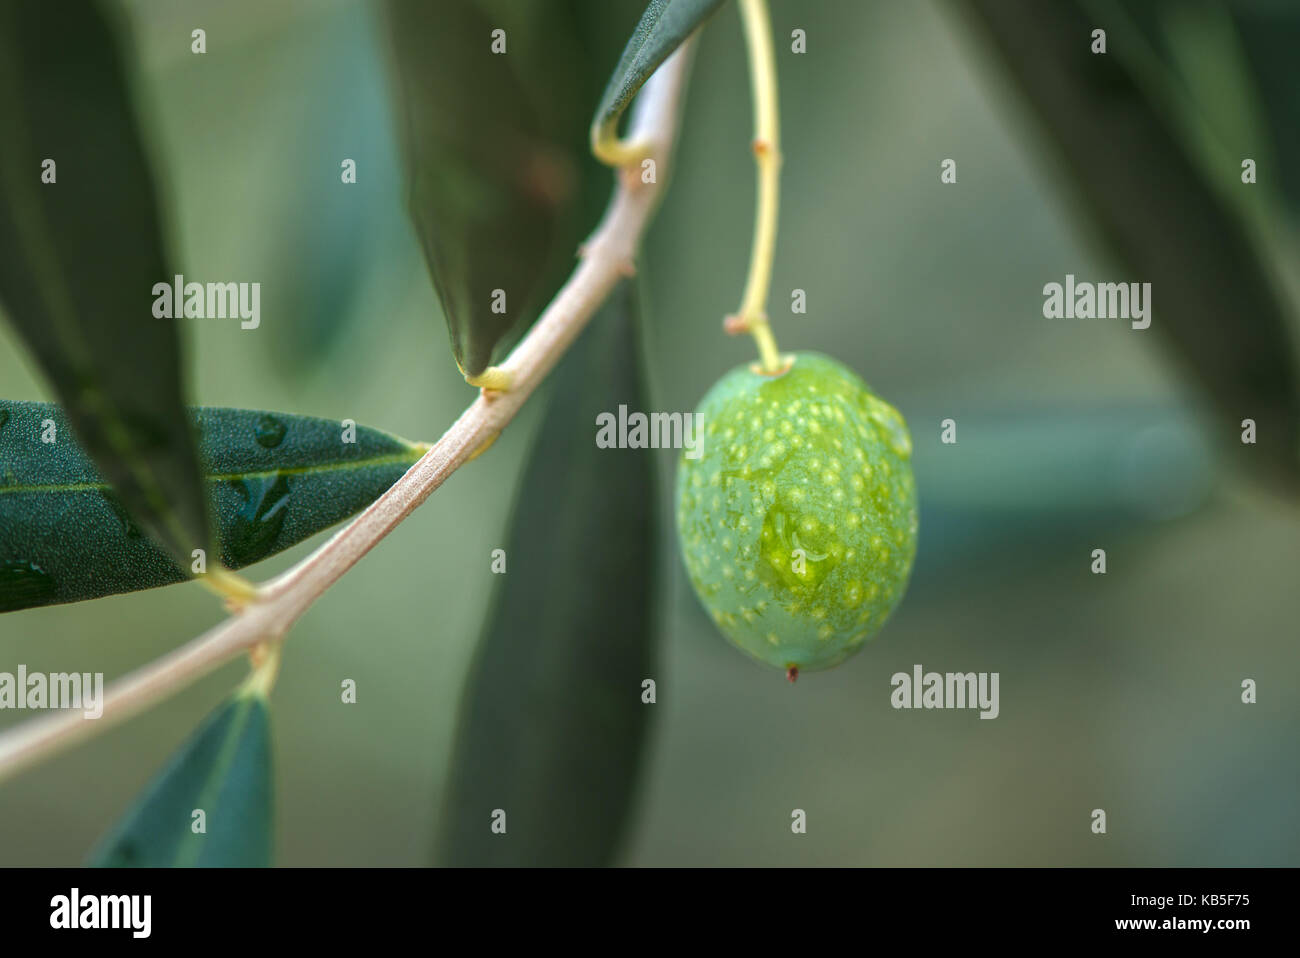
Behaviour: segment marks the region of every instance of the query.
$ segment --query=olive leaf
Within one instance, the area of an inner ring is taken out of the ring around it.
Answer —
[[[1294,61],[1300,38],[1300,6],[1286,3],[1165,0],[1090,0],[1089,13],[1106,26],[1116,52],[1130,45],[1124,28],[1130,23],[1138,27],[1148,48],[1130,51],[1141,57],[1145,66],[1166,69],[1190,101],[1200,123],[1217,135],[1220,169],[1239,168],[1245,158],[1256,160],[1259,178],[1249,191],[1240,189],[1240,183],[1228,183],[1236,198],[1271,205],[1280,199],[1282,211],[1300,217],[1300,178],[1286,175],[1300,158],[1300,86],[1296,83]]]
[[[1123,57],[1091,54],[1089,37],[1095,24],[1079,0],[1046,4],[1025,0],[968,0],[965,4],[1021,91],[1054,148],[1053,158],[1080,192],[1080,213],[1090,219],[1132,281],[1150,282],[1154,307],[1152,323],[1189,373],[1205,386],[1239,457],[1295,489],[1300,477],[1300,402],[1290,310],[1273,283],[1238,212],[1210,182],[1169,118],[1131,73]],[[1243,419],[1256,421],[1257,445],[1235,441]]]
[[[271,750],[268,702],[262,693],[245,686],[213,712],[146,789],[121,822],[104,837],[90,855],[86,864],[99,867],[264,867],[271,864],[273,819]]]
[[[1226,6],[1227,13],[1237,24],[1244,62],[1248,64],[1260,99],[1266,125],[1271,136],[1275,171],[1265,171],[1265,176],[1275,176],[1288,204],[1293,220],[1300,221],[1300,177],[1293,174],[1300,166],[1300,83],[1296,83],[1295,52],[1300,48],[1300,7],[1295,4],[1233,3]]]
[[[406,244],[404,212],[391,194],[400,167],[392,134],[384,63],[374,55],[372,36],[378,32],[370,4],[341,4],[322,11],[321,33],[305,62],[286,62],[284,67],[316,102],[330,104],[330,110],[303,110],[292,140],[278,146],[274,175],[295,176],[310,170],[292,190],[279,191],[263,213],[277,227],[270,232],[267,273],[277,279],[262,290],[262,314],[277,317],[266,329],[274,367],[298,379],[319,376],[333,359],[356,363],[358,353],[378,339],[360,331],[365,316],[396,311],[401,290],[373,282],[377,275],[406,275],[419,255]]]
[[[966,405],[961,416],[961,443],[943,444],[938,431],[914,444],[918,499],[925,504],[926,520],[921,526],[913,584],[950,582],[964,567],[1037,562],[1036,548],[1059,550],[1063,541],[1103,542],[1113,537],[1139,534],[1144,527],[1192,513],[1211,501],[1222,469],[1194,412],[1182,405],[1127,402],[1045,404],[1039,400],[1021,407]],[[946,414],[939,409],[911,409],[909,420],[941,422]]]
[[[639,89],[661,64],[699,27],[718,11],[724,0],[650,0],[623,52],[601,99],[592,123],[592,137],[615,133],[620,118]]]
[[[547,414],[522,480],[494,605],[467,681],[438,839],[438,859],[449,865],[605,865],[613,860],[630,815],[637,771],[653,707],[642,702],[642,681],[653,678],[655,537],[658,528],[652,451],[596,447],[596,415],[625,405],[634,410],[646,409],[631,285],[625,283],[560,365]],[[491,816],[497,808],[506,814],[506,835],[493,834]]]
[[[209,544],[210,531],[193,439],[183,408],[177,327],[152,315],[153,285],[170,281],[151,178],[130,102],[123,61],[113,28],[97,3],[62,5],[6,1],[0,3],[0,279],[0,303],[65,406],[74,429],[131,516],[178,560]]]
[[[49,403],[0,401],[0,612],[92,598],[184,581],[187,572],[142,532],[73,437],[59,407]],[[189,420],[198,434],[208,505],[218,526],[221,562],[237,569],[279,552],[366,507],[396,481],[422,453],[422,448],[377,430],[323,419],[250,410],[207,407],[192,409]]]
[[[501,340],[537,307],[555,263],[570,260],[579,238],[574,202],[584,142],[580,133],[586,117],[578,78],[583,67],[563,8],[453,0],[432,4],[418,0],[389,0],[387,7],[407,168],[409,209],[445,316],[455,359],[465,374],[476,375],[487,369]]]

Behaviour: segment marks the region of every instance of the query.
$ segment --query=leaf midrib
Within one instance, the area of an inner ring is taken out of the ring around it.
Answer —
[[[230,726],[216,758],[203,781],[197,794],[196,807],[205,811],[205,816],[214,813],[225,788],[230,769],[238,752],[254,709],[258,704],[250,694],[242,697],[230,707],[236,710],[231,718]],[[192,828],[184,831],[180,842],[174,851],[173,862],[174,867],[195,866],[205,846],[206,831],[198,838]]]
[[[247,479],[270,478],[277,476],[325,474],[385,465],[412,464],[420,459],[420,453],[398,453],[387,456],[351,461],[314,465],[231,473],[205,474],[203,480],[212,483]],[[0,486],[0,494],[25,493],[35,494],[100,491],[112,488],[108,482],[101,481],[59,484]]]

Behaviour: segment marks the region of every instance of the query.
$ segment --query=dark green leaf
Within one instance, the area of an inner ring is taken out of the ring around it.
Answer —
[[[263,695],[243,688],[212,714],[178,752],[122,820],[90,854],[87,864],[98,867],[265,867],[271,864],[273,815],[269,707]],[[195,810],[202,810],[205,832],[195,832]]]
[[[1096,23],[1077,0],[1043,3],[1032,0],[966,0],[976,22],[982,26],[1055,147],[1054,158],[1080,191],[1081,209],[1109,245],[1130,281],[1151,282],[1154,306],[1152,328],[1159,330],[1187,370],[1207,388],[1223,420],[1223,434],[1245,461],[1265,467],[1294,491],[1300,471],[1300,400],[1288,308],[1273,285],[1239,213],[1205,175],[1167,116],[1129,71],[1122,56],[1091,54],[1089,37]],[[1240,420],[1250,418],[1258,423],[1258,445],[1237,443]],[[1222,170],[1223,177],[1238,177],[1239,168]]]
[[[173,279],[166,263],[151,179],[132,110],[115,34],[96,3],[52,4],[0,0],[0,287],[0,302],[68,411],[80,439],[131,515],[176,558],[187,557],[193,547],[208,547],[210,533],[193,439],[183,409],[176,322],[153,317],[153,285]],[[55,161],[55,183],[42,183],[43,161]]]
[[[1108,51],[1117,55],[1181,138],[1183,148],[1230,204],[1254,217],[1279,203],[1279,185],[1268,174],[1249,189],[1243,189],[1239,176],[1242,158],[1253,157],[1265,173],[1274,168],[1272,140],[1259,94],[1244,56],[1240,38],[1227,9],[1217,0],[1091,0],[1090,13],[1107,27]]]
[[[614,133],[620,118],[639,89],[654,72],[688,37],[720,8],[724,0],[650,0],[609,81],[592,122],[592,137],[603,131]]]
[[[1272,141],[1275,170],[1262,172],[1261,177],[1275,178],[1289,203],[1292,217],[1300,221],[1300,178],[1295,171],[1300,168],[1300,86],[1296,73],[1296,58],[1300,45],[1300,5],[1288,2],[1261,3],[1232,3],[1226,8],[1238,26],[1244,59],[1248,63],[1262,102],[1265,119]]]
[[[653,591],[656,520],[653,452],[596,448],[595,423],[600,411],[646,410],[630,287],[625,285],[557,369],[553,397],[521,484],[498,593],[467,684],[441,824],[438,857],[451,865],[603,865],[612,862],[628,821],[641,752],[654,705],[641,703],[641,681],[653,677]],[[490,832],[493,810],[506,811],[506,835]]]
[[[47,403],[0,401],[0,612],[96,597],[183,581],[186,573],[136,526],[74,439],[58,407]],[[281,551],[363,509],[386,490],[423,453],[421,448],[379,431],[355,426],[355,442],[345,441],[345,424],[328,420],[249,410],[202,408],[191,411],[191,420],[198,434],[209,506],[218,523],[223,563],[236,569]],[[43,435],[57,439],[52,443],[42,442]]]
[[[574,202],[585,141],[581,132],[586,114],[579,77],[583,66],[568,19],[561,8],[454,0],[431,4],[417,0],[391,0],[387,3],[406,152],[410,211],[445,315],[455,359],[465,373],[478,375],[491,363],[494,350],[510,330],[534,312],[546,290],[542,286],[556,262],[571,261],[579,236]],[[506,54],[492,53],[493,30],[505,30]],[[493,312],[495,289],[505,292],[505,312]]]

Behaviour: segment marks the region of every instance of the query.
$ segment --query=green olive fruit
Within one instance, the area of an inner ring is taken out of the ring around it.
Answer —
[[[821,354],[802,352],[783,372],[770,376],[749,365],[731,370],[708,392],[697,411],[703,446],[683,452],[677,476],[677,524],[684,563],[696,594],[726,637],[746,653],[795,677],[799,671],[829,668],[843,661],[879,630],[904,593],[915,554],[918,523],[910,437],[902,416],[847,367]]]

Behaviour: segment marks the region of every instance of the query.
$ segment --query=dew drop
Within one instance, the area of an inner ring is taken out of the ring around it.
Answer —
[[[258,420],[255,430],[255,437],[258,444],[267,449],[274,449],[280,445],[286,434],[286,426],[272,415],[264,415]]]
[[[36,563],[20,559],[0,560],[0,612],[12,611],[42,604],[55,594],[56,581]]]
[[[224,560],[232,568],[240,568],[260,560],[273,552],[287,514],[290,497],[288,478],[275,472],[271,475],[229,480],[243,503],[223,537]]]

